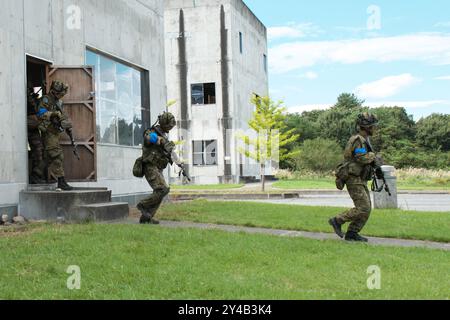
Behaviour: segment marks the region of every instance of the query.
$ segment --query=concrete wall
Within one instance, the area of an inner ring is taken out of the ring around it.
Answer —
[[[19,191],[26,187],[28,176],[27,172],[26,97],[26,61],[25,54],[33,55],[52,62],[56,65],[84,65],[86,45],[92,47],[147,70],[150,74],[150,97],[152,121],[164,109],[166,102],[164,44],[164,0],[69,0],[29,0],[9,1],[1,0],[0,23],[0,93],[2,97],[0,101],[0,111],[2,115],[0,122],[0,205],[17,204]],[[110,187],[115,195],[148,191],[148,186],[142,181],[132,178],[131,169],[134,161],[141,153],[140,148],[132,148],[98,145],[98,183],[90,185]],[[69,29],[67,23],[76,12],[67,10],[80,7],[81,25],[79,29]]]
[[[250,102],[253,94],[257,94],[262,97],[269,95],[268,80],[268,71],[266,72],[264,68],[264,54],[268,57],[267,40],[267,32],[266,28],[246,5],[240,0],[231,0],[231,33],[232,57],[231,61],[233,78],[232,79],[232,115],[234,122],[233,126],[237,129],[241,129],[245,131],[249,130],[248,121],[252,118],[255,108]],[[233,156],[236,162],[243,158],[244,166],[244,176],[260,176],[260,166],[251,159],[247,159],[239,154],[238,152],[234,152]],[[242,33],[243,41],[243,50],[241,54],[240,47],[239,33]],[[266,174],[272,174],[271,169],[267,167]],[[231,148],[236,151],[236,146]]]
[[[262,96],[268,95],[268,78],[263,67],[263,54],[267,54],[266,28],[245,5],[241,0],[228,0],[224,1],[214,0],[167,0],[165,12],[166,46],[166,61],[168,98],[178,100],[172,110],[180,120],[180,89],[178,45],[180,9],[184,12],[188,77],[188,111],[191,127],[190,133],[182,135],[188,145],[194,140],[209,140],[218,139],[218,165],[211,167],[191,167],[191,174],[195,179],[196,183],[218,183],[224,174],[224,144],[221,120],[223,116],[222,96],[220,11],[223,4],[225,13],[225,26],[228,31],[228,61],[229,73],[228,77],[230,110],[233,129],[248,129],[247,124],[253,113],[253,108],[250,103],[251,93],[257,93]],[[216,105],[191,106],[190,99],[190,85],[194,83],[216,82]],[[237,179],[240,175],[239,154],[235,151],[236,145],[232,139],[231,147],[232,169],[233,176]],[[247,165],[244,170],[245,175],[258,175],[260,171],[254,166]],[[239,53],[239,31],[244,34],[244,54]],[[192,155],[189,151],[188,163],[192,164]]]

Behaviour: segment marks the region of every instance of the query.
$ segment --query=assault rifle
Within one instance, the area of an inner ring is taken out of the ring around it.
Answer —
[[[373,169],[373,173],[371,189],[374,192],[378,192],[378,193],[383,191],[383,189],[387,192],[389,196],[392,196],[390,189],[388,185],[383,171],[381,167],[381,160],[377,159],[372,165]],[[374,149],[371,144],[370,139],[368,136],[367,140],[367,144],[369,148],[369,152],[375,152]],[[380,180],[382,181],[382,185],[380,186],[378,181]]]
[[[162,137],[165,141],[169,141],[168,137],[167,136],[163,131],[160,126],[155,125],[150,129],[155,132],[156,132],[158,136]],[[165,148],[165,146],[164,145],[162,149],[164,155],[172,166],[173,166],[174,163],[171,152]],[[182,170],[179,173],[179,177],[184,176],[188,182],[191,182],[191,179],[187,173],[185,168],[183,164],[179,165],[177,163],[178,167]]]

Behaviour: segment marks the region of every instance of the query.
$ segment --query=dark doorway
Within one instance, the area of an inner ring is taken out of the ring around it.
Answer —
[[[46,177],[45,163],[43,159],[44,153],[42,139],[38,129],[39,121],[37,117],[39,100],[46,92],[46,67],[51,64],[47,62],[33,57],[27,56],[26,61],[27,86],[26,90],[27,104],[27,126],[28,148],[28,152],[29,184],[36,184],[45,183]]]

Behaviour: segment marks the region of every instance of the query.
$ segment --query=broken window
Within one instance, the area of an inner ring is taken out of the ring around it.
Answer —
[[[216,92],[215,83],[206,83],[202,84],[192,84],[191,87],[191,99],[192,105],[202,105],[215,104],[216,102]]]
[[[217,165],[217,140],[208,140],[206,141],[193,141],[193,166],[208,166]]]

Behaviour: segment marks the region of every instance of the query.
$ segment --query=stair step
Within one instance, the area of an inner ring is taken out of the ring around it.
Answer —
[[[88,221],[107,221],[120,220],[128,218],[129,214],[129,204],[120,202],[109,202],[105,203],[88,204],[79,206],[72,209],[66,219],[71,222]]]
[[[30,220],[38,220],[57,221],[61,219],[67,219],[73,209],[81,206],[102,203],[111,203],[111,191],[105,190],[94,190],[82,190],[64,191],[60,192],[56,191],[21,191],[19,198],[19,214]]]

